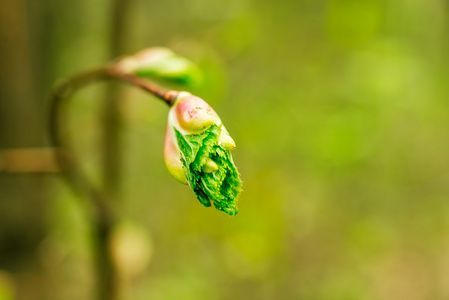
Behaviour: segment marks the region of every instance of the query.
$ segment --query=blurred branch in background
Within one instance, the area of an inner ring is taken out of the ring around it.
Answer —
[[[42,168],[53,171],[54,166],[47,154],[25,150],[20,152],[10,151],[2,151],[2,170],[16,172],[15,174],[0,172],[0,268],[8,272],[10,281],[17,287],[15,295],[18,299],[40,299],[40,292],[44,282],[40,267],[36,264],[37,258],[36,250],[39,246],[47,231],[48,204],[47,182],[44,177],[28,173],[28,171],[38,171]],[[0,148],[16,149],[26,147],[40,147],[44,144],[39,102],[38,98],[35,93],[36,79],[32,73],[30,26],[26,0],[16,0],[12,1],[0,0]],[[44,154],[46,162],[31,161]]]
[[[54,173],[59,172],[59,168],[56,162],[55,155],[55,149],[51,148],[20,148],[16,149],[0,150],[0,172],[11,173]]]
[[[122,161],[122,152],[123,146],[121,142],[120,127],[122,120],[120,108],[120,103],[123,98],[126,89],[120,83],[112,82],[107,87],[104,104],[104,116],[103,157],[104,157],[103,174],[104,193],[114,202],[119,202],[120,194],[120,172]],[[127,49],[126,45],[128,29],[127,27],[128,21],[128,13],[133,2],[132,0],[113,0],[112,11],[111,15],[109,59],[115,59],[120,56],[125,54]]]
[[[33,78],[31,72],[30,51],[27,13],[26,6],[23,0],[15,1],[0,1],[0,38],[7,42],[2,44],[0,48],[0,64],[2,68],[2,72],[0,72],[0,111],[1,115],[0,122],[0,130],[5,133],[0,141],[0,146],[27,146],[31,144],[37,144],[42,141],[41,137],[38,133],[39,121],[37,114],[38,108],[34,91]]]
[[[108,86],[106,91],[103,112],[104,116],[103,134],[103,158],[104,160],[102,169],[103,175],[103,194],[116,205],[119,205],[120,191],[120,170],[122,166],[122,152],[123,146],[121,141],[120,130],[121,120],[120,103],[124,95],[124,87],[117,82],[112,82]],[[109,248],[112,227],[109,227],[103,235],[100,227],[98,232],[96,260],[98,276],[99,276],[98,299],[115,299],[118,295],[118,276],[113,264],[111,262],[111,255]],[[127,30],[127,21],[129,8],[132,4],[133,0],[114,0],[112,3],[112,14],[110,14],[110,42],[109,59],[115,59],[126,52]]]

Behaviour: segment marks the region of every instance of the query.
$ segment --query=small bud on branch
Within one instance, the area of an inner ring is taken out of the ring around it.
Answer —
[[[197,71],[196,66],[189,61],[176,55],[168,49],[150,48],[131,56],[97,69],[80,74],[68,79],[56,87],[51,99],[50,130],[53,145],[61,148],[58,158],[65,175],[69,182],[78,188],[95,194],[96,190],[82,173],[71,152],[60,133],[61,118],[63,107],[62,102],[78,89],[94,81],[102,79],[118,79],[129,83],[151,93],[166,102],[171,108],[168,115],[168,123],[164,148],[165,163],[170,173],[180,182],[189,184],[199,200],[206,207],[213,205],[219,210],[231,215],[237,214],[237,200],[242,185],[239,174],[234,164],[230,151],[235,148],[235,143],[224,126],[216,112],[202,99],[185,92],[166,90],[144,78],[150,75],[164,79],[186,79]],[[94,203],[99,212],[105,211],[109,205],[100,197],[96,197]]]

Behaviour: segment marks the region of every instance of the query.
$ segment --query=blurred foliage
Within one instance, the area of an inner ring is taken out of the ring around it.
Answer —
[[[165,168],[162,151],[168,107],[137,89],[128,89],[121,104],[124,165],[119,206],[122,218],[137,224],[138,239],[151,241],[151,259],[146,273],[129,282],[127,299],[308,299],[312,300],[383,299],[447,299],[449,295],[449,164],[448,41],[449,27],[448,2],[441,0],[416,1],[369,0],[285,1],[216,0],[162,1],[134,0],[131,6],[126,47],[130,54],[150,46],[165,46],[198,64],[203,72],[203,84],[188,90],[209,102],[220,115],[237,144],[234,157],[244,183],[237,216],[233,217],[200,206],[191,190],[172,179]],[[14,269],[17,284],[30,287],[45,296],[23,292],[22,299],[88,299],[93,286],[91,239],[85,199],[73,195],[58,179],[0,174],[0,237],[5,248],[12,235],[22,247],[29,247],[34,262],[25,261],[39,272],[40,286],[23,274],[24,262],[6,250],[1,252],[0,269]],[[107,61],[111,1],[18,0],[27,19],[26,26],[31,75],[28,84],[34,87],[32,96],[24,98],[20,87],[2,90],[0,146],[45,145],[45,99],[56,79]],[[77,151],[94,182],[99,180],[102,94],[106,85],[99,84],[79,92],[71,103],[70,129]],[[8,77],[23,74],[2,67],[1,87],[8,85]],[[15,40],[1,39],[0,53],[9,51]],[[42,230],[37,233],[28,227],[41,223]],[[36,214],[35,206],[46,212]],[[24,202],[22,209],[11,207]]]

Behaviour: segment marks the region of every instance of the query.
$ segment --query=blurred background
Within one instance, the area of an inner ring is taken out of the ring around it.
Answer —
[[[449,49],[449,9],[447,0],[335,0],[321,1],[215,0],[162,1],[142,0],[117,1],[0,0],[0,244],[0,299],[47,300],[94,299],[97,284],[89,199],[71,192],[52,163],[47,133],[48,97],[55,82],[76,72],[101,65],[116,56],[133,53],[147,47],[164,46],[197,63],[203,72],[203,84],[187,89],[212,104],[238,145],[233,154],[244,183],[237,216],[230,217],[212,208],[202,207],[191,190],[172,179],[165,167],[162,153],[168,107],[162,102],[136,88],[100,83],[82,90],[71,99],[68,129],[80,162],[93,183],[110,195],[119,217],[110,245],[119,275],[117,292],[120,299],[224,299],[394,300],[449,299]]]

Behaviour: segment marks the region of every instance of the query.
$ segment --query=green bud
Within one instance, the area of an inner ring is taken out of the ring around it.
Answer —
[[[204,206],[208,207],[212,204],[219,210],[231,215],[237,214],[237,200],[242,185],[239,174],[233,162],[230,150],[234,148],[235,144],[216,113],[205,101],[186,92],[181,92],[169,113],[169,119],[165,147],[165,158],[167,166],[171,174],[181,181],[187,181],[199,200]]]
[[[189,60],[176,54],[167,48],[149,48],[139,52],[132,56],[122,59],[119,63],[119,68],[123,71],[134,74],[141,77],[153,77],[160,78],[165,80],[172,81],[191,86],[196,86],[201,84],[202,78],[201,72],[197,66]]]

